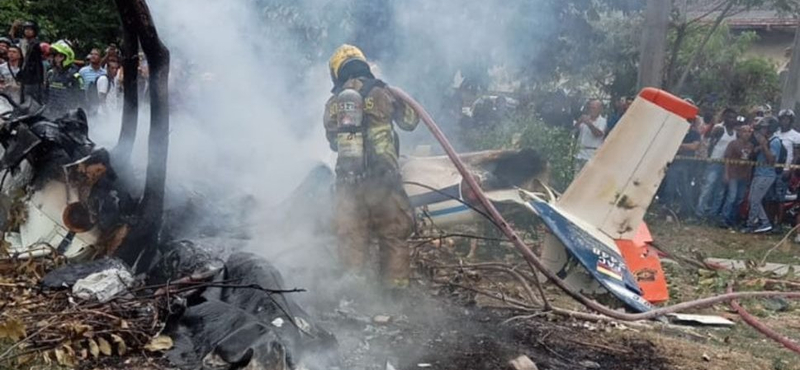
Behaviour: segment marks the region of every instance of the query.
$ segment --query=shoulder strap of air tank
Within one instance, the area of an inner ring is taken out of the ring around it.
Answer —
[[[366,99],[370,92],[376,87],[382,88],[387,86],[386,83],[378,79],[370,78],[362,80],[362,86],[359,90],[359,94],[365,99]]]

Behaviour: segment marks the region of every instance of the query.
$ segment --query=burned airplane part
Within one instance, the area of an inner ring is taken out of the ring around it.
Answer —
[[[435,227],[440,228],[476,222],[485,216],[476,210],[477,203],[472,191],[447,157],[409,157],[400,167],[406,184],[405,188],[414,207],[418,224],[424,228]],[[533,190],[537,181],[546,182],[547,164],[544,158],[531,148],[520,150],[498,150],[462,154],[462,157],[472,173],[479,178],[483,190],[490,196],[502,198],[502,194],[519,187]]]
[[[79,109],[54,121],[41,115],[42,109],[34,105],[19,105],[12,102],[11,110],[5,113],[0,131],[0,143],[5,149],[0,161],[3,165],[3,195],[0,199],[4,220],[3,235],[8,246],[0,258],[13,261],[58,255],[65,257],[68,264],[45,277],[43,287],[54,291],[77,286],[111,270],[127,271],[130,278],[130,261],[95,258],[114,255],[136,220],[135,203],[118,179],[107,151],[97,148],[89,138],[86,115]],[[223,262],[222,257],[231,251],[201,249],[189,240],[162,244],[152,251],[160,256],[152,266],[140,266],[147,281],[130,281],[117,285],[114,291],[99,291],[96,298],[90,294],[81,299],[98,299],[102,303],[122,295],[133,297],[142,292],[156,296],[165,295],[169,305],[168,332],[175,340],[175,346],[167,357],[176,365],[188,369],[205,368],[286,370],[296,368],[305,353],[330,352],[336,348],[336,338],[316,324],[288,295],[304,290],[284,291],[281,274],[267,260],[248,254],[234,253]],[[137,285],[167,284],[167,288],[158,291],[133,289]],[[203,283],[214,286],[192,289],[179,289],[188,285]],[[197,222],[181,210],[184,224]],[[172,230],[184,234],[194,229]],[[237,238],[226,241],[231,245]]]
[[[302,290],[287,290],[279,271],[265,259],[246,253],[234,253],[225,262],[221,269],[209,269],[208,266],[216,266],[215,259],[204,260],[194,255],[195,250],[191,242],[183,242],[173,247],[176,254],[165,256],[167,260],[156,263],[155,270],[167,266],[174,271],[189,271],[196,267],[195,276],[204,275],[208,272],[209,287],[199,288],[185,296],[185,306],[169,323],[166,331],[175,340],[175,347],[167,353],[167,358],[174,364],[185,369],[252,369],[283,370],[297,368],[307,355],[312,354],[319,360],[321,354],[329,354],[330,361],[335,362],[337,343],[334,336],[314,323],[311,317],[295,303],[291,294],[301,294]]]
[[[126,214],[130,213],[131,199],[117,187],[115,171],[111,168],[109,154],[104,149],[97,149],[88,136],[88,125],[85,113],[81,110],[75,110],[54,121],[42,116],[43,108],[32,101],[22,105],[9,100],[12,109],[3,114],[3,121],[0,127],[0,143],[4,150],[0,163],[4,172],[1,184],[6,203],[16,204],[16,210],[7,209],[5,213],[4,239],[9,244],[8,257],[21,258],[35,257],[55,252],[75,261],[84,261],[98,256],[112,253],[127,231]]]

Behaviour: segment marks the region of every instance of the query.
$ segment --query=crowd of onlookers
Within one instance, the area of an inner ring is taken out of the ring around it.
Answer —
[[[120,104],[121,99],[123,74],[119,49],[113,43],[103,50],[95,48],[84,58],[78,58],[72,43],[67,40],[60,40],[50,43],[40,39],[37,23],[16,21],[13,25],[8,35],[0,37],[0,92],[7,94],[19,102],[32,99],[46,106],[47,112],[51,117],[59,117],[71,109],[82,107],[90,114],[113,109]],[[139,74],[147,74],[147,64],[142,59]]]
[[[775,113],[768,104],[745,111],[727,108],[718,113],[710,111],[689,121],[690,128],[679,148],[676,159],[671,163],[656,200],[684,219],[691,219],[747,233],[766,233],[783,224],[800,222],[800,204],[797,200],[800,189],[800,171],[788,165],[800,164],[800,133],[795,129],[796,115],[792,109],[783,109]],[[578,151],[575,158],[577,172],[584,166],[611,131],[633,101],[628,97],[615,102],[613,111],[607,118],[603,116],[603,103],[597,99],[588,102],[583,115],[575,121],[578,139]],[[800,242],[800,234],[794,241]]]

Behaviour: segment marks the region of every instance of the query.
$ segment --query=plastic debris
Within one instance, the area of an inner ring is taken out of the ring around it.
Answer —
[[[528,356],[522,355],[510,361],[509,364],[510,368],[514,370],[538,370],[537,366]]]
[[[72,289],[73,295],[84,300],[95,300],[103,303],[107,302],[117,295],[125,291],[134,280],[129,271],[122,269],[118,269],[114,268],[94,273],[76,282]]]
[[[47,288],[55,289],[60,288],[68,288],[72,286],[79,280],[85,278],[94,273],[112,269],[129,271],[128,267],[120,260],[113,258],[104,258],[99,260],[78,264],[70,264],[56,269],[45,275],[42,281],[42,285]]]

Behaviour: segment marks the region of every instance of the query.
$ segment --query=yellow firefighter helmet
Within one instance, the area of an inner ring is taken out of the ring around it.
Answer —
[[[348,44],[344,44],[336,49],[329,60],[329,67],[332,79],[335,81],[337,80],[339,71],[346,62],[352,60],[360,60],[366,62],[366,58],[362,51],[358,47]]]

